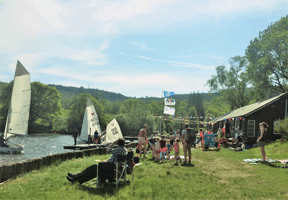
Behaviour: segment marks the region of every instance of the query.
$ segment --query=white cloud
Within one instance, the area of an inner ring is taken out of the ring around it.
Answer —
[[[141,49],[146,51],[153,50],[155,49],[153,48],[148,48],[146,44],[146,43],[137,42],[133,41],[129,42],[134,45],[139,47]]]
[[[171,66],[182,67],[194,68],[205,69],[215,69],[215,66],[204,65],[192,63],[179,62],[175,61],[164,60],[158,59],[149,58],[144,56],[137,56],[140,58],[148,60],[157,61],[169,63],[170,63],[174,64]]]
[[[198,57],[209,58],[213,58],[218,60],[222,60],[226,59],[225,57],[216,55],[201,55],[191,54],[189,55],[183,55],[177,56],[173,56],[171,57],[185,58]]]
[[[180,75],[160,73],[153,73],[149,72],[137,74],[110,75],[108,71],[106,74],[99,76],[96,74],[91,74],[83,72],[76,74],[65,69],[61,69],[54,67],[55,68],[44,69],[39,72],[44,74],[62,77],[69,80],[61,80],[56,83],[64,85],[71,85],[79,87],[84,85],[79,82],[83,81],[92,88],[100,88],[109,91],[114,90],[119,92],[120,88],[124,95],[130,96],[134,96],[141,91],[141,93],[150,96],[161,96],[161,90],[164,89],[173,90],[177,93],[186,93],[189,91],[208,91],[208,88],[204,86],[209,78],[192,77],[189,75]],[[156,95],[158,90],[160,95]]]

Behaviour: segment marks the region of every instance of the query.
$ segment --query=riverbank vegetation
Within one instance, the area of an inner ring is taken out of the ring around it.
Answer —
[[[135,180],[125,186],[122,183],[118,191],[107,183],[96,189],[96,178],[90,181],[81,185],[68,182],[65,177],[68,172],[76,173],[95,163],[95,160],[103,160],[109,157],[109,155],[100,155],[70,160],[23,175],[0,186],[0,194],[2,199],[288,199],[288,194],[287,190],[288,186],[287,174],[288,176],[288,169],[278,168],[283,164],[275,163],[260,163],[257,165],[253,165],[243,162],[243,159],[250,158],[260,158],[261,156],[259,148],[255,148],[242,152],[237,152],[226,149],[222,149],[218,152],[214,152],[210,151],[206,152],[199,149],[192,149],[192,154],[194,167],[174,166],[174,161],[165,161],[164,164],[158,164],[146,159],[141,161],[142,165],[135,167]],[[278,142],[269,144],[265,148],[268,157],[274,159],[288,159],[288,154],[287,150],[288,146],[288,142]],[[151,154],[147,156],[150,158]]]

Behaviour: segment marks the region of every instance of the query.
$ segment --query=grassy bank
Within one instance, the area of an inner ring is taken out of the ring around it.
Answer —
[[[148,160],[141,161],[142,165],[135,167],[135,181],[125,186],[121,186],[119,191],[107,184],[96,190],[95,180],[82,184],[83,185],[69,183],[65,177],[69,171],[75,173],[84,169],[88,166],[95,163],[95,159],[105,159],[110,155],[95,156],[72,160],[23,175],[0,186],[0,199],[212,199],[288,199],[288,169],[277,168],[280,164],[266,164],[251,165],[242,161],[246,158],[260,158],[260,150],[257,148],[242,152],[236,152],[226,149],[222,149],[218,152],[203,152],[198,149],[192,149],[194,167],[189,167],[173,166],[174,161],[167,161],[163,164],[158,164]],[[288,159],[288,142],[283,143],[274,143],[266,146],[267,156],[274,159]]]

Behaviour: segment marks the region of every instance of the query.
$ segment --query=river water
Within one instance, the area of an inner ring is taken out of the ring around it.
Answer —
[[[62,153],[65,152],[69,151],[73,151],[74,150],[63,149],[63,146],[69,145],[73,145],[74,144],[74,140],[72,136],[70,135],[64,135],[49,133],[45,134],[34,134],[26,136],[15,136],[10,138],[9,141],[14,143],[23,145],[24,147],[24,153],[22,154],[0,154],[0,167],[4,164],[9,164],[16,163],[22,161],[38,158],[52,154]]]

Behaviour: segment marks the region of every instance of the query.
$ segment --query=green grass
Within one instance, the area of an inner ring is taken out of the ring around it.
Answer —
[[[90,181],[81,185],[69,183],[65,177],[69,171],[73,173],[79,172],[88,166],[95,163],[94,159],[106,159],[109,155],[94,156],[71,160],[65,162],[23,175],[0,186],[0,199],[288,199],[288,169],[277,168],[280,164],[265,164],[251,165],[242,161],[246,158],[261,158],[260,149],[256,148],[242,152],[236,152],[226,149],[222,149],[218,152],[204,152],[199,149],[192,149],[192,154],[194,167],[189,167],[173,166],[174,161],[167,161],[163,164],[158,164],[148,160],[141,160],[142,165],[135,167],[135,181],[125,186],[121,184],[119,191],[107,184],[98,189],[93,184],[95,180]],[[272,143],[266,147],[267,157],[275,159],[288,159],[288,142],[282,143]]]

